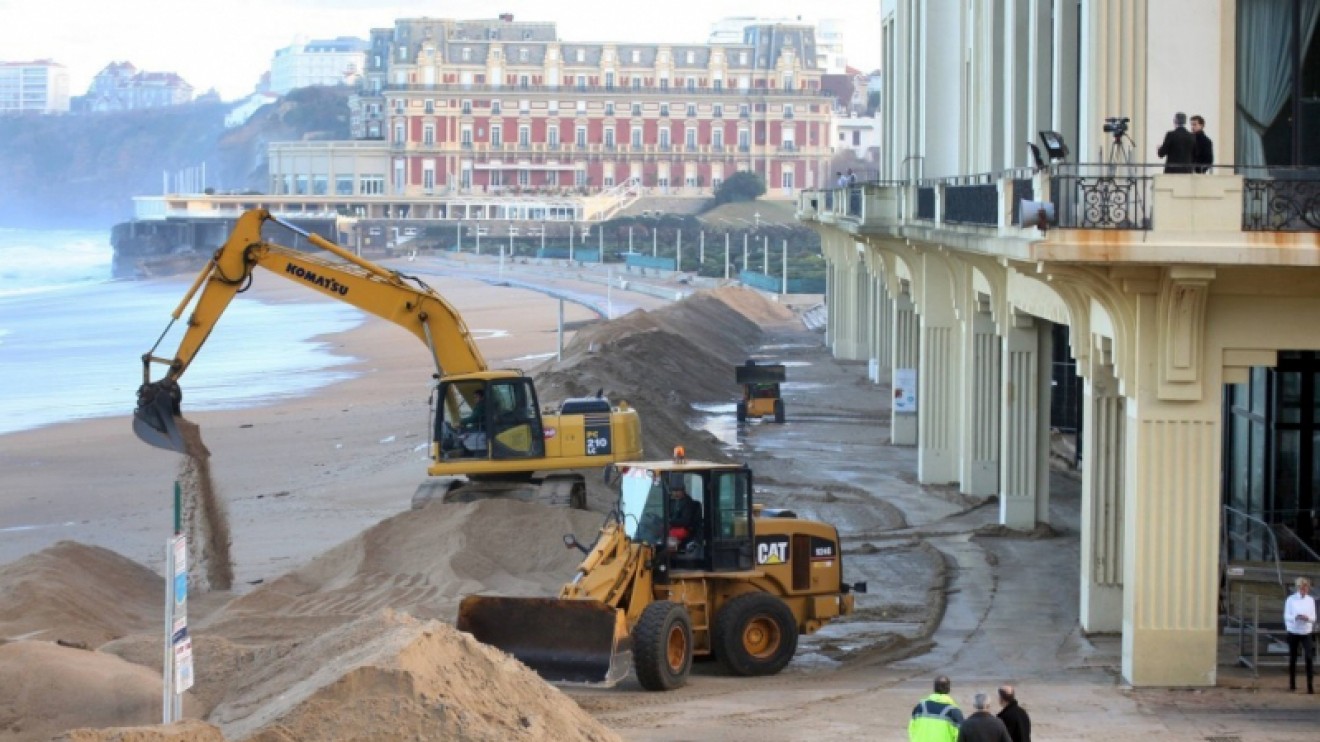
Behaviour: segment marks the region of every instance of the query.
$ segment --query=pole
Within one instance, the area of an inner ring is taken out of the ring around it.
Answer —
[[[699,230],[699,258],[698,273],[700,273],[701,268],[704,264],[704,248],[705,250],[704,230]]]
[[[784,239],[782,249],[782,270],[781,293],[783,295],[787,295],[787,239]]]
[[[633,227],[630,225],[628,229],[628,253],[631,254],[634,252],[633,246]]]
[[[574,253],[574,228],[572,224],[570,224],[569,249],[569,261],[572,262]]]
[[[768,235],[763,236],[763,273],[768,276]]]
[[[564,344],[564,301],[561,297],[558,302],[557,347],[557,361],[562,361]]]
[[[598,229],[598,262],[603,263],[605,262],[603,245],[603,233],[604,235],[603,224]]]
[[[461,218],[457,223],[457,252],[460,253],[462,252],[462,238],[463,224]]]
[[[479,256],[480,254],[480,238],[482,231],[482,227],[479,225],[474,228],[476,237],[476,241],[475,254]]]
[[[653,257],[658,257],[658,229],[654,227],[652,228],[653,236]]]
[[[541,256],[544,257],[545,253],[545,247],[546,227],[543,221],[541,228]]]
[[[682,268],[681,243],[682,232],[680,228],[677,233],[676,250],[676,255],[675,270],[681,272]]]
[[[743,257],[742,264],[742,269],[745,273],[748,269],[748,234],[744,233]]]
[[[613,320],[612,303],[612,267],[607,267],[607,320]]]
[[[730,236],[728,232],[726,232],[725,237],[724,271],[724,279],[728,281],[730,274]]]

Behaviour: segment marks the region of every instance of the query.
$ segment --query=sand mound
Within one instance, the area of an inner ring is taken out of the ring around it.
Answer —
[[[24,641],[0,645],[0,740],[23,740],[46,739],[72,728],[151,724],[161,719],[162,687],[160,674],[102,652],[69,648],[46,642]]]
[[[397,514],[320,556],[308,564],[233,601],[205,625],[205,629],[242,643],[269,642],[312,636],[387,607],[421,618],[453,622],[460,598],[479,591],[504,595],[551,596],[571,577],[583,554],[563,546],[562,535],[570,532],[590,544],[603,522],[599,514],[503,499],[457,504],[433,503],[421,509]]]
[[[547,399],[590,395],[603,388],[615,401],[622,399],[637,408],[642,417],[646,457],[667,458],[675,445],[684,445],[690,457],[725,461],[720,441],[708,433],[690,429],[687,423],[695,414],[690,405],[697,402],[734,402],[740,395],[733,370],[763,338],[762,325],[785,325],[796,321],[792,311],[774,303],[753,290],[731,287],[696,293],[682,301],[651,312],[636,311],[618,319],[581,330],[566,349],[563,361],[546,363],[535,375],[539,394]]]
[[[164,585],[162,576],[109,550],[68,541],[62,541],[42,551],[0,567],[0,638],[57,641],[94,648],[121,636],[148,630],[159,625],[164,605]]]
[[[226,742],[218,727],[196,720],[186,720],[181,722],[167,726],[138,727],[102,729],[78,729],[55,738],[54,742]]]
[[[619,738],[579,708],[572,700],[511,658],[437,621],[421,621],[387,610],[346,625],[299,646],[283,662],[253,669],[240,691],[210,715],[229,738],[266,742],[320,739],[577,740],[614,740]]]

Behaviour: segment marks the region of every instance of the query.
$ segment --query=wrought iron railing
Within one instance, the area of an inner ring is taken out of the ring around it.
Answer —
[[[1151,199],[1154,174],[1163,168],[1157,165],[1110,165],[1079,164],[1060,167],[1051,180],[1051,191],[1057,214],[1057,226],[1061,228],[1088,229],[1146,230],[1151,229]]]
[[[934,187],[924,186],[917,189],[917,203],[916,218],[933,221],[936,217],[936,190]]]
[[[944,196],[944,222],[949,223],[991,226],[998,226],[998,186],[992,182],[988,184],[956,185],[946,186]]]
[[[1320,231],[1320,169],[1304,168],[1254,168],[1240,167],[1235,170],[1243,177],[1243,201],[1242,230],[1247,231]]]
[[[1013,207],[1014,223],[1021,224],[1022,220],[1021,207],[1024,200],[1029,201],[1034,200],[1034,187],[1032,178],[1017,178],[1012,180]]]

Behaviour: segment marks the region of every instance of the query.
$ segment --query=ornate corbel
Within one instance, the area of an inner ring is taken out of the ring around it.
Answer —
[[[1203,395],[1205,327],[1205,318],[1210,284],[1216,276],[1215,268],[1199,266],[1171,266],[1166,268],[1159,289],[1157,306],[1158,332],[1158,397],[1164,400],[1200,401]]]

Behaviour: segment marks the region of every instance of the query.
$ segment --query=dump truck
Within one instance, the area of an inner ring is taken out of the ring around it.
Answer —
[[[780,384],[786,380],[786,370],[783,364],[761,364],[749,359],[742,365],[736,367],[736,381],[742,388],[743,397],[737,404],[737,421],[743,422],[750,418],[759,418],[772,417],[776,423],[785,423],[785,406],[780,393]]]
[[[767,509],[754,503],[752,471],[744,465],[685,460],[680,451],[672,460],[621,463],[612,468],[618,487],[618,501],[592,545],[581,545],[573,535],[564,536],[566,545],[584,550],[584,560],[555,598],[472,595],[462,600],[456,626],[480,641],[508,652],[549,681],[611,686],[633,671],[644,689],[658,691],[685,685],[694,657],[713,656],[728,673],[743,676],[771,675],[780,671],[793,659],[799,638],[854,610],[854,593],[866,591],[865,583],[844,583],[842,555],[837,529],[829,524],[797,517],[792,511]],[[697,502],[700,517],[695,529],[675,527],[678,514],[690,509],[683,498]]]
[[[256,209],[241,214],[227,239],[191,284],[155,344],[143,357],[143,381],[138,390],[132,429],[145,443],[168,450],[187,453],[178,422],[183,397],[180,382],[232,300],[250,285],[258,268],[329,298],[341,301],[400,326],[422,342],[433,367],[428,428],[431,432],[429,474],[447,490],[456,476],[493,483],[491,489],[507,485],[539,484],[534,491],[544,502],[586,509],[585,470],[639,457],[642,449],[641,423],[637,412],[625,402],[614,404],[601,393],[542,408],[533,380],[516,369],[490,369],[457,309],[422,280],[362,258],[332,242]],[[173,357],[156,356],[160,342],[191,305],[186,330]],[[276,243],[264,231],[279,231],[305,243],[307,250]],[[152,368],[164,366],[163,376],[153,380]]]

